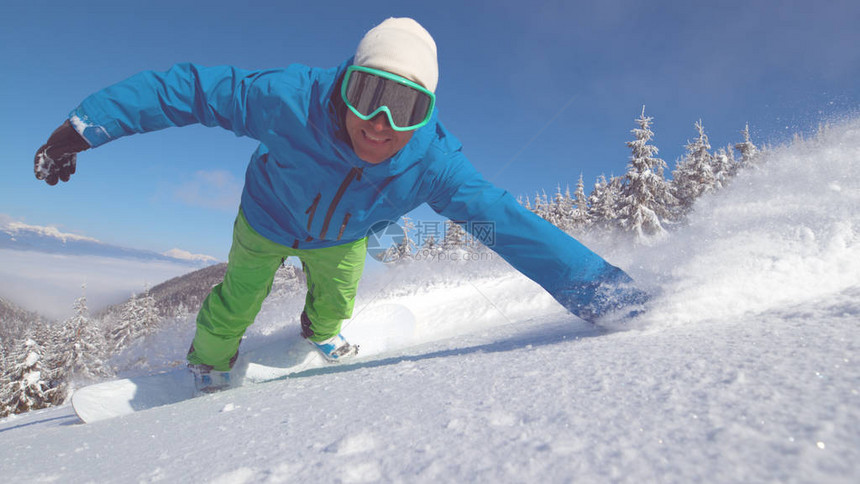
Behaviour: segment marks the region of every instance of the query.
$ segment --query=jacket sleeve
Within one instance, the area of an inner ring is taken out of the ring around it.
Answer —
[[[271,127],[277,111],[282,107],[274,93],[277,84],[285,78],[276,74],[283,71],[248,71],[228,66],[204,67],[187,63],[176,65],[164,72],[146,71],[95,93],[86,98],[70,115],[73,126],[94,147],[123,136],[198,123],[209,127],[218,126],[232,131],[238,136],[249,136],[257,139]],[[304,82],[299,74],[294,82]]]
[[[594,252],[550,223],[525,208],[508,193],[485,180],[472,166],[458,149],[449,155],[445,170],[438,177],[429,204],[435,211],[460,224],[475,237],[497,253],[516,269],[540,285],[573,314],[592,322],[612,313],[615,318],[639,313],[648,296],[635,286],[631,278],[620,269],[608,263]]]

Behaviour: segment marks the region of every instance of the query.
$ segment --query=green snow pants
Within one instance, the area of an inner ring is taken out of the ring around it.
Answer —
[[[249,225],[241,210],[234,224],[233,240],[224,281],[213,288],[203,303],[197,317],[197,329],[188,357],[189,363],[211,365],[215,370],[228,371],[237,356],[240,341],[245,331],[254,321],[271,289],[276,271],[286,257],[297,256],[302,262],[308,286],[304,310],[310,320],[313,340],[322,341],[339,333],[342,322],[352,316],[358,283],[363,271],[367,248],[367,239],[322,249],[295,249],[270,241],[259,234]]]

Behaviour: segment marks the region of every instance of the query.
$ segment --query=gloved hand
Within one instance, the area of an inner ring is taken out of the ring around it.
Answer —
[[[67,120],[52,133],[46,144],[39,148],[34,159],[34,171],[37,179],[44,180],[50,185],[56,185],[59,179],[66,183],[76,169],[76,153],[90,148],[89,143],[79,134],[75,130]]]

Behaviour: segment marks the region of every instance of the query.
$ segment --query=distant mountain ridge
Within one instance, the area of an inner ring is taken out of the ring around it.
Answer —
[[[163,318],[170,318],[190,312],[195,315],[205,298],[214,286],[222,281],[227,269],[227,263],[218,263],[165,281],[149,289],[149,295],[154,299],[159,315]],[[305,296],[305,279],[301,268],[289,264],[281,267],[277,271],[273,282],[271,294],[282,297],[291,296]],[[131,300],[127,300],[119,304],[108,307],[95,315],[99,317],[118,313]]]
[[[18,306],[13,302],[0,297],[0,327],[12,321],[24,323],[36,323],[49,320],[38,313],[26,310]]]
[[[5,249],[31,251],[78,256],[94,256],[152,261],[164,261],[194,267],[204,267],[220,262],[212,256],[194,254],[180,249],[173,249],[163,254],[152,251],[128,248],[107,244],[90,237],[60,232],[56,227],[35,226],[13,221],[0,221],[0,249]]]

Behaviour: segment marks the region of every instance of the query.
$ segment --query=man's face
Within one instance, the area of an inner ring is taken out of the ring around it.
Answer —
[[[346,128],[352,143],[353,148],[357,156],[364,161],[374,164],[381,163],[395,154],[407,144],[411,139],[414,131],[396,131],[391,128],[385,113],[380,113],[372,119],[366,121],[362,120],[349,110],[346,111]]]

